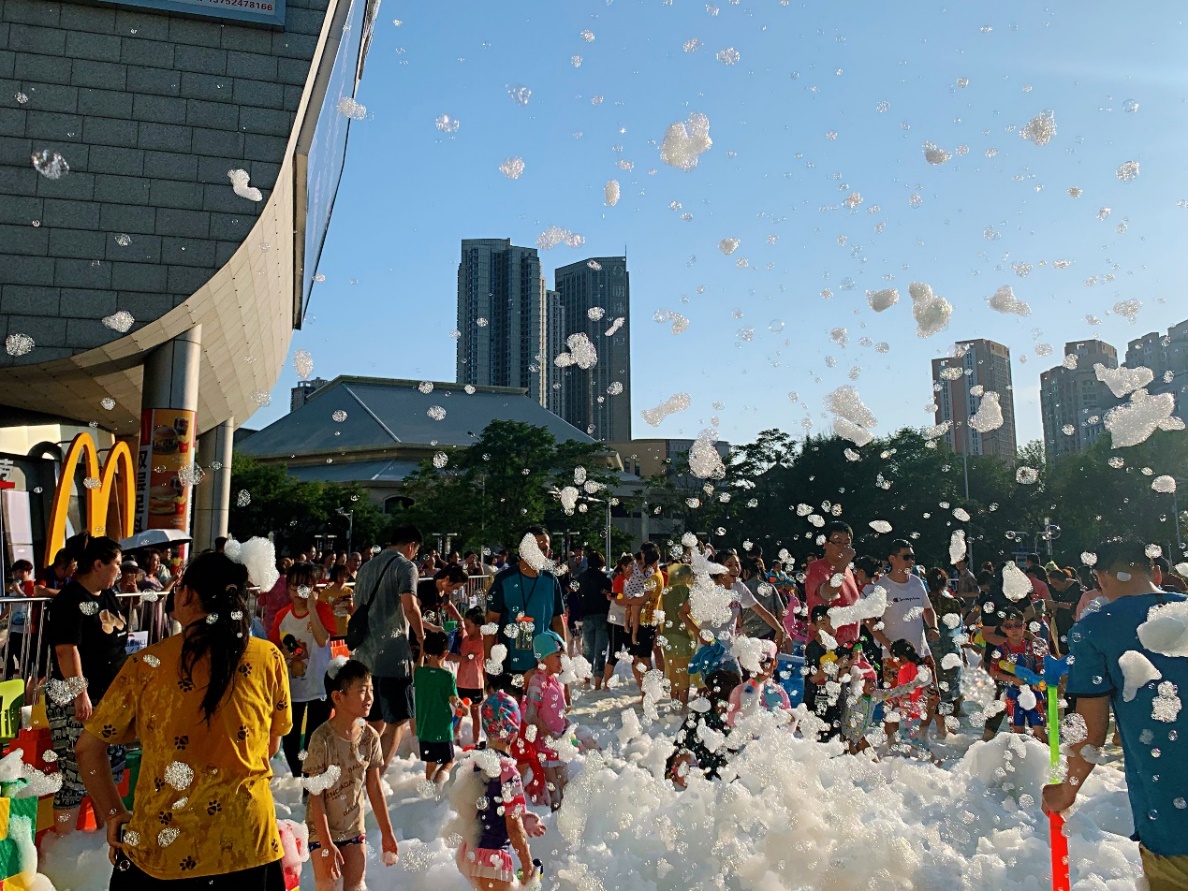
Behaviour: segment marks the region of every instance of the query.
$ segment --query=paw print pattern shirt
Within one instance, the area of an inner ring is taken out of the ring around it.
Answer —
[[[207,726],[200,706],[209,678],[209,663],[200,660],[188,680],[180,671],[183,635],[174,635],[129,657],[86,726],[87,732],[112,745],[140,741],[143,752],[132,820],[127,826],[125,853],[136,866],[154,878],[165,880],[214,876],[262,866],[281,859],[282,853],[271,790],[270,740],[288,733],[292,726],[288,673],[282,654],[271,643],[250,637],[228,692]]]
[[[58,658],[56,646],[73,646],[77,648],[83,673],[88,682],[88,693],[93,706],[98,704],[124,661],[128,634],[127,624],[114,590],[109,589],[93,594],[77,581],[70,581],[50,603],[48,634],[51,645],[53,678],[64,679]]]

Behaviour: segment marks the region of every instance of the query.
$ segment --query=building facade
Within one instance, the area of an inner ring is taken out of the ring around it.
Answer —
[[[1150,333],[1129,342],[1126,354],[1126,366],[1130,368],[1147,367],[1154,373],[1154,379],[1146,388],[1150,394],[1171,393],[1176,396],[1177,407],[1182,409],[1188,399],[1188,319],[1168,328],[1167,334]]]
[[[597,364],[586,370],[573,365],[560,369],[561,414],[568,422],[602,441],[621,441],[631,439],[630,284],[625,257],[596,257],[556,269],[554,283],[564,315],[564,338],[548,344],[547,355],[554,356],[567,349],[565,339],[576,333],[585,333],[598,352]]]
[[[463,239],[457,281],[457,328],[459,332],[456,363],[456,383],[484,386],[523,388],[542,406],[548,406],[548,373],[542,371],[547,330],[546,291],[537,249],[513,246],[509,239]]]
[[[1104,414],[1118,402],[1106,385],[1097,379],[1096,366],[1112,369],[1118,368],[1117,351],[1113,346],[1098,340],[1067,342],[1064,349],[1065,359],[1063,363],[1042,373],[1040,379],[1040,396],[1046,458],[1049,462],[1068,454],[1075,454],[1089,447],[1104,432]]]
[[[137,515],[151,529],[155,503],[178,502],[169,522],[181,523],[203,545],[226,528],[232,432],[268,399],[305,310],[342,168],[350,119],[338,110],[355,96],[378,7],[378,0],[265,0],[250,4],[194,4],[181,14],[178,4],[5,0],[0,6],[0,86],[7,98],[0,112],[0,324],[7,348],[0,356],[0,423],[10,428],[34,425],[97,425],[99,445],[109,436],[139,452]],[[69,489],[74,468],[62,468],[62,452],[39,441],[25,459],[52,462]],[[192,488],[179,480],[180,458],[209,467],[204,484]],[[41,500],[49,495],[19,479],[5,499]],[[106,519],[74,513],[70,531],[101,528]]]
[[[1010,464],[1014,463],[1017,449],[1015,412],[1009,348],[986,338],[957,343],[954,356],[931,360],[936,407],[935,418],[938,425],[948,422],[949,426],[944,436],[954,452],[973,455],[995,456]],[[981,432],[970,427],[968,422],[979,411],[987,393],[997,393],[1001,410],[1003,423],[995,429]]]
[[[542,351],[542,370],[546,383],[546,407],[552,412],[560,417],[564,417],[564,409],[563,368],[556,364],[555,359],[566,338],[566,315],[560,294],[554,290],[546,290],[546,336]]]

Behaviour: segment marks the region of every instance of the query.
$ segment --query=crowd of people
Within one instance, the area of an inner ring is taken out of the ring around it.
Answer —
[[[380,779],[411,730],[429,796],[449,783],[457,819],[457,866],[476,889],[501,891],[539,875],[530,840],[544,829],[531,807],[562,808],[574,753],[597,743],[576,730],[567,711],[582,689],[635,688],[646,708],[664,704],[683,715],[664,773],[682,789],[696,776],[716,782],[754,733],[748,717],[767,712],[788,732],[837,746],[838,755],[880,758],[895,754],[941,763],[933,745],[973,716],[989,740],[1007,719],[1012,732],[1046,738],[1045,696],[1064,696],[1086,731],[1069,751],[1069,779],[1044,789],[1044,808],[1061,811],[1075,799],[1105,744],[1112,710],[1121,745],[1145,870],[1154,890],[1188,887],[1184,752],[1175,730],[1179,689],[1188,679],[1185,644],[1143,632],[1160,610],[1185,627],[1184,580],[1142,544],[1117,538],[1101,545],[1088,575],[1029,554],[1021,570],[1012,563],[920,568],[912,542],[892,539],[882,554],[858,555],[850,526],[837,520],[822,528],[820,555],[798,568],[785,551],[767,562],[758,546],[715,550],[689,536],[665,554],[652,541],[608,564],[604,554],[576,547],[556,563],[544,528],[529,527],[513,556],[419,555],[424,538],[414,526],[395,528],[388,547],[354,554],[281,558],[274,567],[248,566],[218,549],[200,554],[173,574],[150,554],[142,570],[112,539],[79,535],[47,571],[59,585],[48,605],[47,713],[62,782],[53,799],[57,830],[71,831],[84,796],[90,796],[113,853],[112,888],[174,887],[201,876],[205,888],[283,888],[282,851],[270,790],[273,756],[281,752],[291,774],[302,779],[316,888],[363,888],[366,864],[365,798],[375,814],[385,864],[399,856]],[[146,649],[127,654],[131,601],[115,597],[133,586],[163,603],[175,631]],[[983,709],[965,710],[963,673],[980,668],[994,680],[999,697]],[[140,780],[131,813],[116,792],[129,744],[141,748]],[[1048,689],[1043,677],[1048,659],[1071,654],[1067,690]],[[1137,653],[1151,666],[1148,689],[1127,673]],[[276,580],[252,597],[248,580]],[[32,567],[17,566],[13,572],[22,589]]]

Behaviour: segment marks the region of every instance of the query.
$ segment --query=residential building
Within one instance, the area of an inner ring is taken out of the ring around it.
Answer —
[[[1146,388],[1150,394],[1171,393],[1177,397],[1177,409],[1182,409],[1188,399],[1188,319],[1168,328],[1166,335],[1150,333],[1129,342],[1126,355],[1126,366],[1130,368],[1147,367],[1154,373],[1154,379]]]
[[[628,441],[631,437],[630,288],[625,256],[590,258],[556,269],[554,284],[563,313],[563,328],[551,330],[564,336],[550,342],[546,351],[553,365],[557,355],[567,350],[567,337],[584,332],[597,351],[597,363],[587,370],[572,364],[560,370],[561,414],[570,423],[599,440]]]
[[[320,377],[299,381],[297,385],[291,389],[290,406],[290,412],[294,411],[304,405],[313,394],[319,389],[330,382]]]
[[[944,437],[954,452],[972,455],[994,456],[1010,464],[1014,462],[1017,448],[1015,413],[1009,348],[984,338],[957,343],[953,356],[932,360],[932,373],[936,407],[935,419],[938,425],[950,422]],[[969,426],[968,421],[975,416],[989,393],[997,394],[1002,416],[1002,425],[981,432]]]
[[[543,349],[542,368],[546,382],[546,407],[556,415],[564,417],[564,401],[563,376],[565,369],[557,365],[555,358],[564,347],[566,336],[566,316],[559,292],[547,289],[545,314],[547,330],[545,344]]]
[[[1065,343],[1063,363],[1045,371],[1040,376],[1040,396],[1046,458],[1050,462],[1064,455],[1077,453],[1089,447],[1104,432],[1104,414],[1119,401],[1106,384],[1099,381],[1095,370],[1098,365],[1112,370],[1118,367],[1117,352],[1114,347],[1099,340],[1086,340]]]
[[[457,328],[459,332],[456,365],[456,383],[480,386],[523,388],[542,406],[548,406],[548,373],[541,370],[546,360],[546,290],[537,249],[511,245],[510,239],[463,239],[457,281]]]

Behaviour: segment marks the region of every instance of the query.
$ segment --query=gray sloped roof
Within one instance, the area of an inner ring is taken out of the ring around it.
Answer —
[[[381,459],[360,461],[292,465],[288,467],[289,475],[301,481],[342,483],[355,482],[365,485],[369,483],[401,482],[420,467],[420,462],[415,460]]]
[[[596,442],[591,437],[535,402],[521,388],[476,387],[473,394],[466,393],[462,384],[435,382],[432,392],[425,394],[418,389],[419,381],[340,376],[311,395],[306,404],[262,429],[236,447],[240,453],[254,457],[285,457],[377,449],[427,448],[433,445],[468,447],[475,441],[470,432],[479,435],[492,420],[513,420],[545,428],[559,441]],[[444,408],[445,418],[436,421],[426,413],[433,406]],[[338,410],[347,413],[342,423],[332,419]]]

